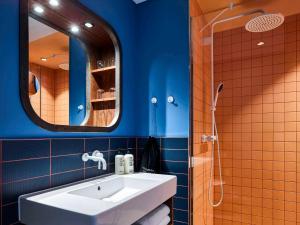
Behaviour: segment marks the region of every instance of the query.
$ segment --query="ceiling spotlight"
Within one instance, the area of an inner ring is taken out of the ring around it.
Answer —
[[[56,7],[59,6],[59,1],[57,0],[49,0],[49,4],[52,6]]]
[[[257,45],[260,46],[264,45],[266,43],[262,42],[258,42]]]
[[[79,31],[79,27],[76,25],[72,25],[70,29],[72,33],[78,33]]]
[[[42,14],[44,11],[43,7],[39,6],[41,5],[37,5],[35,6],[34,7],[34,11],[40,14]]]
[[[90,22],[86,22],[84,25],[86,26],[84,27],[91,28],[95,26],[91,23]]]
[[[45,57],[41,57],[40,59],[45,62],[46,60],[47,62],[47,58]]]

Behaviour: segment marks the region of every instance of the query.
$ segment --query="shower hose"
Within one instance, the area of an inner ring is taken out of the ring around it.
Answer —
[[[213,182],[214,172],[214,163],[215,159],[214,156],[215,146],[214,141],[212,141],[211,160],[210,178],[209,185],[208,197],[210,205],[213,207],[217,207],[220,206],[223,200],[224,192],[222,176],[221,160],[220,151],[220,145],[219,140],[217,127],[215,117],[215,109],[212,110],[213,122],[213,127],[215,134],[217,145],[218,163],[220,182],[220,193],[221,195],[219,201],[216,203],[215,204],[212,195]]]

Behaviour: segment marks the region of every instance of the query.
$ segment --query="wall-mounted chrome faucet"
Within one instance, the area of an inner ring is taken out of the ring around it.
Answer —
[[[82,156],[82,160],[83,162],[87,162],[89,160],[93,160],[94,162],[98,162],[98,167],[99,171],[101,168],[101,164],[103,170],[107,170],[107,164],[105,159],[104,158],[103,153],[99,152],[101,151],[95,150],[92,154],[92,155],[91,157],[88,153],[84,153]]]
[[[212,142],[217,141],[217,136],[215,135],[207,135],[203,134],[201,137],[201,141],[204,143],[208,142]]]

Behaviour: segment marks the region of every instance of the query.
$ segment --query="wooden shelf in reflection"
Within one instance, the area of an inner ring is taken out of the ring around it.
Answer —
[[[110,101],[114,101],[117,99],[114,97],[109,97],[105,98],[97,99],[92,99],[91,102],[92,103],[106,102]]]
[[[109,66],[111,67],[106,67],[98,69],[93,70],[90,72],[94,75],[100,75],[107,74],[111,72],[114,72],[116,68],[115,66]],[[115,74],[116,73],[112,74],[115,75]]]

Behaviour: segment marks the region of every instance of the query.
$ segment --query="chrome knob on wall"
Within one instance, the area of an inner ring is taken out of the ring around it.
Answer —
[[[173,96],[168,96],[167,100],[168,102],[168,103],[172,104],[176,101],[175,100]]]
[[[152,97],[151,100],[152,105],[153,104],[157,104],[158,101],[156,97]]]
[[[84,106],[83,105],[79,105],[78,107],[78,111],[82,111],[84,108]]]
[[[205,134],[201,136],[201,140],[203,143],[208,142],[213,142],[217,140],[217,137],[214,135],[205,135]]]

